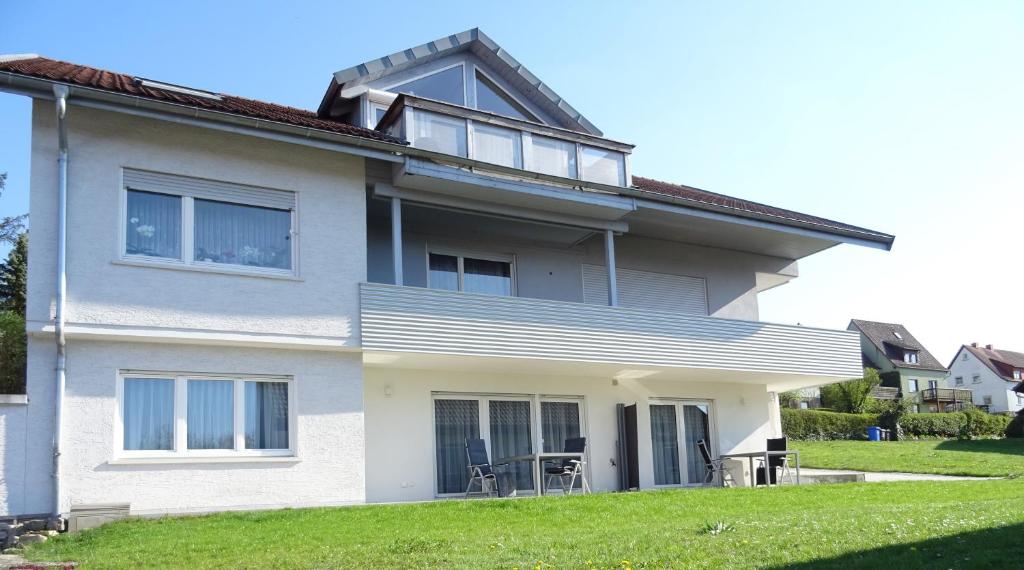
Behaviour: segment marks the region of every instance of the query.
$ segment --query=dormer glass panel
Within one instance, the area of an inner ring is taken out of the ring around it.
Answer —
[[[569,178],[577,179],[576,150],[575,143],[568,142],[541,136],[533,135],[532,140],[531,155],[531,165],[530,170],[551,175]]]
[[[478,109],[495,113],[500,115],[533,122],[541,122],[532,114],[483,74],[475,71],[476,105]]]
[[[397,93],[407,93],[421,97],[443,101],[459,105],[465,105],[465,93],[463,71],[462,64],[391,87],[387,90]]]
[[[467,157],[467,137],[465,120],[450,117],[434,113],[417,111],[412,143],[415,148],[463,157]]]
[[[514,130],[486,125],[474,121],[473,130],[473,158],[484,162],[522,169],[521,147],[521,136],[519,132]]]
[[[584,180],[612,185],[625,186],[625,161],[623,153],[587,146],[582,146],[580,154],[581,168],[582,172],[580,178]]]

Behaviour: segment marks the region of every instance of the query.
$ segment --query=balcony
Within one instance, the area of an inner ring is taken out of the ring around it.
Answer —
[[[921,391],[921,400],[924,402],[965,402],[970,403],[972,400],[972,391],[968,389],[930,388],[929,388]]]
[[[523,176],[559,185],[613,189],[628,186],[630,182],[628,158],[632,145],[579,132],[511,118],[439,101],[403,94],[397,97],[378,124],[377,129],[408,141],[413,148],[430,153],[440,160],[502,174]]]
[[[502,359],[504,367],[514,366],[507,359],[574,363],[568,366],[550,368],[558,373],[628,369],[639,378],[653,373],[672,378],[672,369],[703,370],[702,378],[770,384],[775,375],[781,389],[803,385],[817,385],[838,378],[854,378],[862,375],[858,334],[843,331],[647,311],[626,308],[524,298],[473,294],[371,283],[361,284],[361,331],[364,355],[376,355],[381,363],[390,354],[450,355],[466,361],[485,357]],[[783,376],[789,376],[790,384],[783,388]],[[603,364],[608,366],[587,366],[579,363]]]

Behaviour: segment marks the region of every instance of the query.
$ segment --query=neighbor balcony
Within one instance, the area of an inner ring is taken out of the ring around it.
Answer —
[[[972,391],[968,389],[942,388],[929,388],[921,391],[921,401],[926,402],[955,403],[972,403]]]

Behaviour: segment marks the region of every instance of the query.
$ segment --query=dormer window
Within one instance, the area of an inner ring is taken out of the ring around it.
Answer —
[[[1014,369],[1013,372],[1013,378],[1016,380],[1021,380],[1022,378],[1022,370],[1020,369]]]
[[[425,98],[439,100],[458,105],[465,105],[465,91],[463,65],[458,63],[457,65],[413,79],[386,89],[395,93],[406,93]]]
[[[911,364],[918,364],[919,360],[918,351],[906,350],[904,353],[904,362]]]
[[[513,97],[502,89],[492,80],[478,69],[474,71],[476,94],[476,107],[481,110],[491,112],[505,116],[533,122],[542,122]]]

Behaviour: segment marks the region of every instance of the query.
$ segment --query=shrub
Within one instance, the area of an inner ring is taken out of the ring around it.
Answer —
[[[965,421],[960,434],[961,439],[967,439],[981,437],[999,437],[1003,436],[1008,425],[1011,420],[1010,416],[1003,414],[990,414],[973,407],[970,407],[961,412],[965,416]]]
[[[943,413],[927,413],[907,414],[902,421],[902,427],[907,435],[913,437],[933,437],[969,439],[979,437],[998,437],[1004,434],[1010,419],[1004,415],[989,414],[974,408],[969,408],[963,412]]]
[[[1004,432],[1007,437],[1020,438],[1024,437],[1024,409],[1022,409],[1010,420]]]
[[[878,416],[871,414],[852,414],[813,410],[783,409],[780,412],[783,433],[789,438],[797,440],[821,440],[866,439],[866,429],[870,426],[878,425]]]
[[[0,393],[6,394],[10,393],[25,394],[26,357],[27,352],[25,326],[25,322],[21,315],[8,311],[2,311],[0,315]]]

